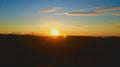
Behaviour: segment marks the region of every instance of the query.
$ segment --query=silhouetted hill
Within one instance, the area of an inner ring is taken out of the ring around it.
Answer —
[[[0,67],[49,67],[47,66],[56,67],[118,67],[120,59],[119,60],[120,54],[119,56],[120,46],[119,48],[120,42],[120,37],[98,37],[80,36],[68,36],[67,38],[59,37],[38,36],[26,35],[15,35],[11,34],[11,35],[0,34]]]

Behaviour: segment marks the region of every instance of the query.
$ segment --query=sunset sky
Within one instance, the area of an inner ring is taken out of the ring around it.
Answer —
[[[53,28],[57,29],[64,34],[71,35],[77,35],[96,36],[120,36],[120,0],[0,0],[0,32],[3,33],[29,33],[33,32],[38,34],[45,35],[49,33]]]

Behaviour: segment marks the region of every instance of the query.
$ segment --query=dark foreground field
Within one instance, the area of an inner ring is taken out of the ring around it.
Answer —
[[[49,37],[26,35],[2,35],[4,34],[0,35],[0,67],[119,67],[120,63],[119,56],[120,58],[120,46],[119,48],[120,42],[120,37],[98,37],[72,36],[68,36],[67,38],[59,37]]]

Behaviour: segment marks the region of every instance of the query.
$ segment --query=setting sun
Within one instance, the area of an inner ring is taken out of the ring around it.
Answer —
[[[58,36],[60,34],[58,30],[57,29],[53,29],[51,32],[52,35],[54,36]]]

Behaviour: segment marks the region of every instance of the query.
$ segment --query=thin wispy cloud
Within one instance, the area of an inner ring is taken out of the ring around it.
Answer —
[[[120,13],[115,14],[118,16],[120,16]]]
[[[65,15],[74,16],[100,16],[103,15],[95,12],[87,12],[75,11],[76,12],[71,11],[73,12],[68,12],[64,13]]]
[[[39,11],[42,12],[54,12],[61,9],[62,8],[56,7],[52,8],[49,8],[41,10]]]
[[[57,13],[54,15],[61,15],[65,14],[63,15],[74,16],[106,16],[111,15],[116,16],[120,16],[120,13],[113,12],[119,10],[120,10],[120,7],[112,7],[106,8],[102,8],[98,7],[100,8],[95,8],[93,9],[92,7],[92,11],[90,8],[90,12],[88,7],[88,10],[84,9],[86,10],[80,9],[82,10],[74,10],[62,13]],[[53,8],[49,8],[41,10],[40,12],[43,12],[48,13],[57,11],[61,9],[60,7],[55,7]]]
[[[109,15],[120,16],[120,13],[112,12],[110,14],[110,11],[113,11],[120,10],[120,7],[112,7],[110,8],[101,8],[90,11],[92,12],[82,11],[76,11],[72,10],[71,12],[66,12],[63,14],[70,16],[104,16]]]
[[[112,7],[108,8],[101,8],[96,10],[96,12],[102,12],[111,11],[120,10],[120,7]]]

